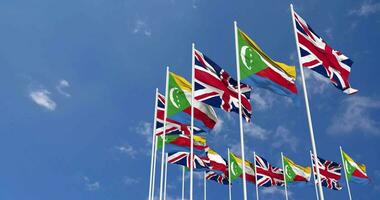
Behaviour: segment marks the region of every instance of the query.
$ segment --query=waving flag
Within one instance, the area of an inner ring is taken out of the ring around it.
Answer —
[[[325,160],[321,158],[318,157],[318,166],[321,178],[321,179],[322,186],[335,190],[341,190],[342,188],[338,181],[341,177],[341,168],[342,168],[340,164],[332,161]],[[318,180],[317,175],[314,158],[313,159],[314,155],[312,155],[312,158],[313,168],[315,176],[315,180]]]
[[[366,173],[366,166],[362,164],[356,162],[347,154],[343,151],[342,150],[342,154],[344,162],[343,165],[344,165],[346,174],[347,174],[348,180],[358,183],[365,184],[369,182],[369,179]]]
[[[171,72],[169,75],[169,80],[168,97],[169,101],[167,109],[168,109],[168,117],[175,115],[176,113],[183,112],[188,113],[186,114],[191,115],[191,84],[184,78],[176,74]],[[198,101],[194,101],[194,118],[202,122],[205,126],[209,128],[213,128],[216,124],[217,118],[216,114],[212,107]]]
[[[257,175],[257,185],[260,186],[266,187],[277,186],[283,186],[284,184],[283,170],[281,168],[275,167],[274,167],[268,162],[263,158],[257,155],[255,155],[255,162]]]
[[[240,70],[241,78],[243,79],[249,76],[253,82],[258,86],[269,90],[275,93],[282,95],[289,95],[297,93],[297,88],[295,83],[296,77],[296,71],[295,66],[291,66],[272,60],[268,55],[264,53],[262,49],[242,31],[239,29],[237,30],[238,40],[238,50],[239,54]]]
[[[214,107],[220,108],[227,112],[234,112],[239,113],[238,88],[237,81],[232,78],[227,72],[207,57],[197,50],[194,50],[195,62],[195,67],[194,71],[195,75],[195,99],[199,101],[203,102]],[[241,97],[242,113],[244,118],[248,121],[250,120],[252,112],[250,101],[250,97],[251,87],[245,84],[241,83]]]
[[[168,155],[168,163],[180,165],[190,168],[191,161],[190,154],[189,152],[184,152],[181,151],[177,152],[169,152]],[[208,160],[207,156],[195,155],[194,153],[193,157],[194,159],[193,168],[195,170],[208,170],[209,168],[209,158]]]
[[[216,170],[223,172],[227,172],[227,161],[215,151],[211,149],[209,149],[207,154],[210,161],[210,169],[215,171]]]
[[[190,136],[184,135],[180,134],[182,135],[166,135],[165,140],[166,140],[166,144],[172,144],[165,147],[167,152],[180,151],[186,151],[190,152],[191,143],[191,139]],[[200,136],[193,136],[194,140],[193,146],[194,148],[194,153],[198,155],[202,155],[206,156],[209,148],[207,144],[206,143],[206,139]],[[163,137],[158,137],[157,140],[157,147],[159,150],[162,146],[163,144]]]
[[[230,153],[229,174],[231,177],[231,181],[233,181],[238,177],[242,177],[243,170],[242,166],[243,162],[241,158],[238,157],[232,153]],[[253,164],[247,161],[245,161],[245,165],[246,179],[248,181],[255,183],[255,175],[254,168]]]
[[[308,182],[310,181],[311,173],[311,168],[309,167],[305,167],[298,165],[291,160],[289,158],[284,156],[283,159],[285,176],[285,180],[287,184],[297,182]]]
[[[166,121],[166,135],[176,135],[181,134],[190,135],[191,130],[191,126],[187,125],[171,119],[167,118]],[[164,130],[163,126],[164,120],[165,99],[165,97],[159,93],[158,95],[157,106],[156,131],[156,135],[159,136],[163,134]],[[194,134],[198,134],[206,132],[205,131],[197,127],[193,127]]]
[[[333,49],[319,36],[318,36],[306,22],[306,21],[299,16],[295,11],[294,13],[294,17],[296,28],[296,35],[298,42],[299,51],[301,56],[300,61],[303,67],[309,68],[318,73],[330,79],[330,80],[333,85],[347,94],[352,94],[357,92],[358,90],[351,88],[349,81],[349,77],[353,61],[339,51]]]
[[[228,185],[229,183],[228,176],[227,176],[223,173],[218,173],[214,171],[208,171],[206,174],[206,179],[208,180],[212,180],[220,184]]]

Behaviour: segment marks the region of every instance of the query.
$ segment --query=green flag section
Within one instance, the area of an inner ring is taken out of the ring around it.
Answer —
[[[288,158],[284,156],[283,159],[284,166],[284,170],[285,180],[287,184],[295,182],[308,182],[310,181],[311,173],[311,168],[309,167],[305,167],[298,165]]]
[[[242,173],[243,172],[241,167],[240,166],[239,161],[242,161],[236,157],[233,153],[230,153],[230,158],[229,169],[229,173],[231,180],[232,181],[236,180]]]
[[[348,180],[358,183],[365,184],[369,182],[369,179],[366,173],[366,166],[362,164],[356,162],[347,154],[343,151],[342,150],[342,155],[344,163],[345,172],[347,176]]]
[[[291,66],[272,60],[268,55],[263,52],[261,48],[242,31],[239,28],[236,33],[238,37],[238,51],[239,59],[241,80],[245,78],[250,77],[253,82],[258,86],[269,90],[275,93],[282,95],[288,95],[297,93],[297,88],[295,83],[296,77],[296,71],[295,66]]]
[[[185,109],[189,107],[190,107],[190,103],[186,97],[185,91],[183,90],[187,90],[191,92],[191,84],[189,88],[189,86],[188,82],[182,77],[171,72],[170,72],[169,76],[168,89],[168,94],[167,117],[173,116],[177,113],[181,112]]]

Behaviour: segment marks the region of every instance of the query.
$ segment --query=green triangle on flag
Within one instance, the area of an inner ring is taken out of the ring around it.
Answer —
[[[190,107],[190,103],[186,97],[184,90],[189,90],[189,86],[191,91],[191,85],[184,78],[171,72],[170,71],[169,77],[168,88],[168,92],[167,117],[173,116],[177,113],[181,112],[185,109],[189,107]]]

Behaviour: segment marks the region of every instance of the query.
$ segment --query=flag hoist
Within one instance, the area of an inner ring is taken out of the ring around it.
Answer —
[[[301,64],[301,57],[298,44],[298,38],[296,34],[296,25],[295,23],[293,6],[294,5],[290,4],[293,26],[294,35],[296,40],[296,45],[299,63],[299,68],[300,68],[302,84],[304,93],[304,97],[308,122],[309,129],[312,147],[312,151],[314,155],[314,159],[315,163],[318,163],[317,157],[318,157],[314,136],[314,134],[312,120],[309,105],[308,95],[307,90],[306,83],[305,81],[303,68]],[[319,191],[319,198],[320,200],[324,200],[323,189],[322,190],[321,179],[319,169],[320,168],[316,167],[317,178],[317,182]]]
[[[245,177],[246,172],[245,165],[246,163],[244,162],[245,160],[244,140],[243,126],[243,122],[241,98],[241,93],[240,74],[240,67],[238,43],[237,23],[238,22],[234,21],[235,45],[236,67],[237,73],[238,96],[239,106],[239,120],[240,134],[241,152],[242,160],[243,160],[242,164],[243,182],[243,200],[247,200],[247,192],[246,175]]]

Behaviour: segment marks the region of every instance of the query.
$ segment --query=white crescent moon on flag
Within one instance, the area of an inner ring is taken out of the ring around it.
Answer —
[[[174,107],[176,107],[178,110],[179,106],[179,104],[178,106],[174,99],[174,95],[173,95],[176,90],[177,90],[179,89],[175,87],[175,88],[170,89],[169,94],[169,98]]]
[[[236,176],[236,174],[234,170],[234,164],[236,163],[232,162],[231,165],[231,172],[233,176]]]
[[[288,165],[285,169],[285,175],[290,178],[291,178],[291,177],[288,172],[288,168],[291,166]]]
[[[251,67],[247,65],[246,57],[245,57],[247,49],[250,47],[248,46],[243,46],[241,49],[241,56],[240,54],[243,63],[248,70],[251,70]]]

